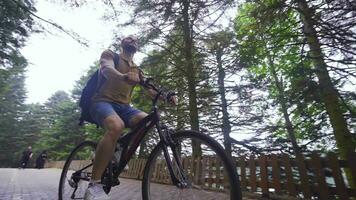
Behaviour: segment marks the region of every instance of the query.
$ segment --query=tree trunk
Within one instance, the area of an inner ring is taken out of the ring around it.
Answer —
[[[301,19],[304,26],[304,34],[307,40],[310,50],[310,55],[315,68],[315,72],[318,78],[322,97],[324,103],[331,123],[339,152],[341,158],[346,159],[349,152],[355,152],[355,143],[349,130],[348,129],[346,120],[341,109],[340,102],[337,91],[334,87],[332,83],[331,79],[327,70],[327,65],[324,59],[324,56],[321,49],[321,45],[314,27],[314,21],[312,17],[312,11],[305,0],[298,0],[298,10],[300,13]],[[353,187],[355,188],[356,183],[351,180],[350,176],[348,176],[349,182],[354,184]]]
[[[226,153],[231,157],[232,155],[231,142],[230,138],[231,126],[229,119],[229,114],[227,108],[228,107],[226,97],[224,81],[225,77],[225,71],[222,65],[222,51],[220,48],[216,53],[216,57],[218,69],[218,85],[221,103],[222,111],[223,114],[222,119],[222,130],[224,138],[224,144]]]
[[[188,84],[189,109],[190,123],[192,130],[199,131],[199,124],[198,113],[197,102],[196,81],[196,73],[195,66],[193,60],[193,55],[192,51],[193,47],[192,34],[192,29],[190,25],[189,16],[189,6],[190,4],[188,0],[182,1],[183,5],[183,28],[184,46],[186,66],[185,65],[186,76]],[[193,156],[201,156],[201,148],[199,143],[195,141],[192,142],[193,152]]]
[[[285,126],[295,154],[296,155],[300,154],[300,147],[298,146],[293,125],[290,119],[288,112],[287,104],[283,87],[283,83],[278,79],[277,73],[275,68],[274,63],[270,55],[268,55],[268,58],[270,69],[273,79],[278,91],[278,100],[281,107],[281,108],[285,122]]]

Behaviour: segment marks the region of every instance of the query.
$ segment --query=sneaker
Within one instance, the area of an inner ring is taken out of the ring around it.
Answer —
[[[109,200],[109,196],[107,195],[103,189],[103,185],[99,183],[89,183],[89,185],[86,191],[84,196],[84,200]]]

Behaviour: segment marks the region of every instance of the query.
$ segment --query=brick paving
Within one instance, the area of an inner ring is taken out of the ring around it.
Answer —
[[[59,180],[61,171],[60,169],[16,169],[4,168],[0,170],[0,200],[57,200],[57,196]],[[113,188],[111,193],[111,200],[141,200],[141,181],[120,178],[121,183],[119,187]],[[165,190],[160,188],[160,194],[156,199],[170,199],[169,194]],[[244,200],[250,199],[252,198],[244,198]]]

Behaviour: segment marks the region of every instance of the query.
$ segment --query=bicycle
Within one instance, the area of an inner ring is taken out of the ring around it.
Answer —
[[[112,160],[108,165],[102,176],[101,182],[106,193],[110,192],[112,187],[120,185],[119,176],[122,173],[146,134],[155,126],[160,140],[150,154],[146,162],[143,173],[142,188],[142,199],[146,200],[167,199],[202,199],[206,200],[211,199],[219,199],[238,200],[242,199],[239,181],[235,165],[227,155],[219,143],[205,134],[189,130],[176,132],[164,125],[160,123],[160,117],[157,106],[157,102],[163,91],[155,87],[151,82],[152,79],[148,79],[140,84],[144,87],[155,90],[158,93],[152,101],[152,109],[149,115],[141,121],[135,129],[123,136],[118,140],[116,149]],[[83,199],[85,190],[91,177],[91,170],[95,153],[96,143],[92,141],[84,141],[73,149],[66,161],[62,171],[59,186],[59,200],[76,199]],[[192,142],[200,144],[199,154],[193,153]],[[207,169],[209,162],[214,164],[211,170]],[[169,194],[167,198],[161,194]],[[168,92],[168,96],[174,94]]]

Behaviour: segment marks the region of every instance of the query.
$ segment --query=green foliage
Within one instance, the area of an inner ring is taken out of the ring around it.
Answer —
[[[25,75],[24,75],[27,63],[26,59],[21,55],[20,50],[25,44],[25,42],[30,33],[34,31],[34,21],[29,12],[36,12],[33,1],[13,0],[15,1],[0,1],[0,36],[1,40],[0,45],[0,145],[0,167],[9,166],[17,166],[22,152],[32,141],[34,141],[39,130],[32,123],[28,117],[36,109],[30,106],[27,110],[24,104],[26,93],[24,85]]]
[[[152,44],[159,48],[149,53],[142,63],[142,67],[148,77],[153,77],[155,83],[161,87],[177,92],[178,106],[174,108],[160,103],[162,122],[175,129],[187,129],[197,122],[201,129],[222,141],[222,133],[230,133],[237,138],[243,133],[252,133],[255,141],[263,138],[262,142],[244,141],[263,148],[291,152],[286,126],[286,118],[290,119],[298,144],[305,150],[319,149],[323,151],[333,147],[333,138],[329,136],[331,127],[322,100],[321,91],[303,34],[300,18],[295,2],[280,0],[249,1],[240,5],[238,15],[234,21],[234,32],[220,29],[212,18],[221,14],[229,7],[233,5],[234,1],[159,1],[131,0],[125,2],[134,8],[132,21],[141,26],[140,44]],[[79,109],[78,102],[85,83],[98,67],[99,63],[94,63],[83,76],[79,78],[70,94],[62,91],[56,92],[46,103],[25,105],[24,73],[27,65],[26,61],[19,52],[29,34],[33,31],[34,23],[30,13],[35,11],[32,1],[13,0],[0,2],[0,110],[0,166],[15,166],[23,149],[30,145],[34,147],[35,153],[45,150],[49,152],[49,159],[63,160],[77,143],[87,139],[98,141],[102,136],[104,130],[93,125],[78,126]],[[331,67],[333,84],[340,88],[345,86],[349,77],[354,76],[354,29],[345,30],[355,24],[348,15],[352,16],[353,12],[347,9],[345,1],[337,1],[325,2],[313,2],[313,13],[320,39]],[[340,92],[343,102],[342,109],[345,113],[351,130],[355,130],[355,92]],[[132,101],[134,106],[146,112],[150,112],[151,102],[142,87],[136,87]],[[140,148],[139,157],[146,157],[158,140],[156,132],[152,132],[144,140]],[[197,110],[197,120],[189,115]],[[195,108],[189,107],[195,100],[197,104]],[[77,1],[69,1],[76,5]]]
[[[44,105],[45,107],[45,116],[48,126],[44,127],[41,132],[40,137],[35,148],[48,150],[49,159],[60,160],[66,159],[65,158],[77,144],[87,139],[97,141],[102,137],[103,130],[95,125],[89,124],[82,127],[78,125],[80,113],[80,110],[78,104],[81,92],[85,84],[94,72],[98,69],[98,65],[92,65],[89,69],[77,82],[70,95],[62,91],[58,91],[52,96],[48,100]]]
[[[24,113],[25,109],[24,105],[25,95],[26,94],[24,86],[24,77],[25,68],[27,64],[26,60],[22,57],[17,55],[12,55],[11,59],[13,65],[6,68],[7,69],[0,68],[0,137],[0,166],[15,166],[18,162],[19,158],[16,157],[20,152],[22,148],[24,130],[21,121],[25,118]]]
[[[48,151],[49,158],[56,160],[64,159],[68,155],[75,145],[79,144],[84,138],[84,132],[82,128],[78,126],[78,122],[79,114],[78,109],[76,104],[71,101],[68,94],[61,92],[56,92],[46,103],[45,111],[46,113],[45,117],[48,124],[48,126],[41,130],[40,138],[37,143],[36,148],[40,149],[44,149]]]
[[[251,81],[268,86],[269,94],[268,99],[274,99],[271,103],[279,105],[280,115],[289,113],[284,118],[273,122],[275,127],[279,127],[272,136],[276,138],[275,143],[276,147],[281,145],[281,138],[287,138],[287,132],[286,125],[279,120],[285,121],[287,116],[291,120],[295,137],[302,143],[302,141],[314,140],[325,134],[325,129],[329,127],[325,118],[324,108],[320,103],[318,91],[316,88],[315,77],[311,70],[311,61],[300,56],[303,48],[303,38],[299,37],[300,29],[296,25],[299,19],[297,14],[294,10],[282,7],[279,1],[260,1],[257,3],[246,3],[239,9],[239,13],[235,20],[235,27],[238,43],[238,49],[241,61],[245,65],[249,71]]]
[[[26,39],[33,30],[34,21],[28,11],[35,12],[36,10],[34,6],[32,1],[22,0],[6,0],[0,2],[0,36],[1,40],[0,47],[0,69],[4,68],[12,67],[14,64],[13,58],[21,56],[19,49],[24,46]]]

